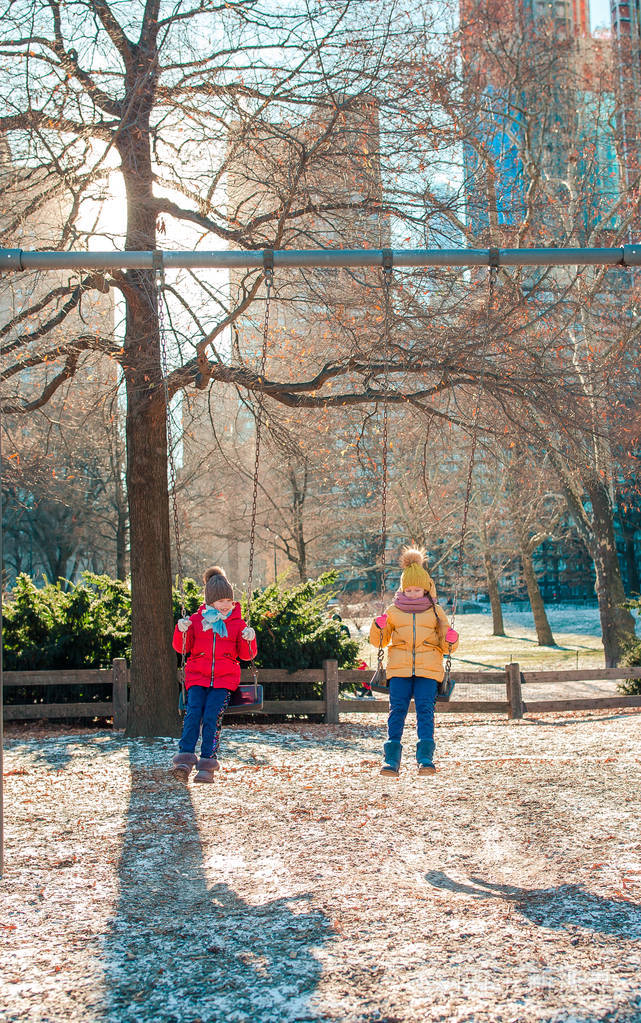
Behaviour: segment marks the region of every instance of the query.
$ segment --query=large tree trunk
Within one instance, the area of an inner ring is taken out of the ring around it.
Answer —
[[[172,632],[171,575],[167,486],[167,458],[164,407],[158,400],[152,402],[140,394],[141,365],[136,365],[125,372],[128,397],[127,428],[127,456],[129,489],[130,545],[132,612],[131,696],[127,726],[127,735],[173,735],[179,732],[179,720],[177,710],[176,658],[171,645]],[[150,362],[154,347],[149,340]]]
[[[537,635],[538,645],[543,646],[556,646],[551,630],[547,616],[538,580],[534,570],[532,554],[525,544],[521,545],[521,555],[523,572]]]
[[[504,636],[505,634],[501,602],[498,585],[491,558],[490,552],[486,549],[483,554],[488,590],[492,612],[493,626],[493,635],[498,636]]]
[[[624,607],[625,595],[616,548],[611,508],[606,489],[594,487],[590,491],[590,500],[592,505],[594,538],[591,553],[594,561],[596,576],[596,589],[599,607],[606,667],[618,666],[627,644],[635,639],[635,625],[633,615]]]
[[[607,486],[590,467],[578,465],[584,497],[578,494],[560,458],[552,458],[562,484],[567,503],[580,535],[594,562],[596,577],[596,591],[599,607],[606,668],[617,666],[627,644],[635,640],[635,625],[633,615],[623,607],[625,595],[615,543],[612,501]],[[590,514],[585,510],[589,502]]]
[[[605,656],[606,667],[618,666],[628,643],[632,642],[635,637],[634,619],[630,612],[622,606],[625,597],[616,550],[607,544],[603,544],[593,553],[596,575],[596,584]]]
[[[167,459],[166,412],[163,394],[156,284],[152,271],[128,271],[125,291],[127,307],[124,347],[124,371],[127,394],[126,423],[132,613],[131,699],[127,725],[127,735],[175,735],[180,731],[177,707],[176,657],[171,644],[173,630]],[[126,249],[155,249],[155,215],[152,198],[152,173],[148,108],[130,112],[129,128],[123,128],[117,143],[127,196],[127,228]]]

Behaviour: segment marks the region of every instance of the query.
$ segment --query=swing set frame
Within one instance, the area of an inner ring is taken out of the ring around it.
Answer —
[[[321,249],[290,250],[284,249],[199,251],[187,250],[103,251],[31,251],[18,248],[0,248],[0,272],[11,273],[30,271],[73,270],[148,269],[157,273],[180,268],[256,269],[305,267],[312,268],[382,267],[386,272],[388,268],[435,267],[451,267],[572,266],[576,267],[591,266],[632,268],[641,267],[641,241],[614,247],[573,247],[454,249]],[[4,816],[2,774],[3,760],[3,716],[0,711],[0,876],[2,876],[4,860]],[[2,668],[0,659],[0,709],[3,703]]]
[[[528,266],[605,266],[631,268],[641,266],[641,242],[614,247],[533,248],[439,249],[276,249],[201,251],[187,250],[107,251],[85,252],[29,251],[16,248],[0,248],[0,272],[38,270],[70,269],[75,270],[154,269],[159,261],[166,270],[183,268],[260,269],[271,259],[273,268],[305,267],[310,268],[383,267],[390,254],[393,266],[399,268],[421,267]]]

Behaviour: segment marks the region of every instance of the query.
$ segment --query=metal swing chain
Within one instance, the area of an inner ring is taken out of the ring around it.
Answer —
[[[392,267],[392,255],[390,250],[384,250],[383,279],[384,301],[384,325],[385,355],[382,444],[382,500],[381,523],[381,587],[380,598],[382,615],[385,609],[386,573],[387,515],[388,469],[388,402],[389,380],[390,342],[390,322]],[[381,630],[377,655],[377,675],[382,676],[384,656]]]
[[[255,453],[249,551],[247,609],[247,625],[251,627],[251,608],[253,587],[255,535],[256,530],[257,508],[261,440],[264,406],[262,392],[258,391],[257,414],[255,414]],[[269,335],[269,324],[271,293],[273,285],[273,250],[265,249],[264,254],[264,275],[266,290],[266,295],[262,345],[259,373],[259,381],[264,382],[267,350]],[[251,662],[255,693],[257,699],[257,671],[254,657]]]
[[[161,363],[165,408],[166,430],[168,453],[170,494],[171,494],[177,568],[181,610],[181,619],[186,617],[184,589],[184,578],[176,486],[177,475],[175,462],[168,381],[168,364],[163,297],[165,281],[163,256],[161,251],[155,250],[153,262],[157,291],[157,309]],[[184,676],[186,656],[186,633],[182,632],[182,648],[179,672],[180,687],[184,697]]]
[[[480,404],[484,386],[484,382],[487,352],[490,339],[495,284],[498,271],[497,253],[490,248],[490,262],[488,282],[488,293],[486,313],[485,335],[482,352],[481,369],[475,403],[470,454],[466,486],[457,568],[455,579],[453,604],[449,627],[453,630],[456,617],[458,595],[462,577],[463,559],[471,494],[472,482],[478,436]],[[449,681],[451,669],[451,643],[445,662],[445,683]]]

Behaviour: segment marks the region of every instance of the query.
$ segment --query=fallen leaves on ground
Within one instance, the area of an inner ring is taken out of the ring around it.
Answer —
[[[213,785],[183,787],[166,774],[176,744],[169,739],[129,740],[108,732],[14,730],[6,738],[6,862],[0,923],[0,1003],[7,1023],[46,1021],[261,1023],[328,1020],[362,1023],[446,1021],[549,1023],[641,1019],[641,853],[638,784],[641,713],[562,714],[513,724],[497,718],[447,716],[437,721],[437,776],[419,777],[413,762],[414,720],[409,717],[400,779],[382,779],[377,773],[385,719],[348,718],[338,726],[296,723],[225,728],[223,768]]]

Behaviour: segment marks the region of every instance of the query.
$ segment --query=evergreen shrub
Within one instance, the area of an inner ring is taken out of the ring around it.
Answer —
[[[114,658],[123,657],[129,661],[131,653],[131,596],[128,583],[85,571],[80,582],[63,589],[63,580],[37,587],[29,576],[21,573],[14,588],[3,600],[4,666],[6,670],[52,670],[82,668],[110,668]],[[302,668],[320,667],[324,659],[336,659],[342,668],[357,664],[358,644],[347,637],[341,622],[330,619],[326,605],[334,595],[331,589],[336,580],[335,573],[326,573],[317,579],[290,586],[278,583],[254,594],[252,605],[252,623],[257,633],[259,649],[258,665],[293,672]],[[5,702],[19,703],[99,701],[109,699],[110,687],[47,686],[30,689],[11,689],[5,691]],[[188,577],[182,584],[186,615],[194,613],[202,603],[202,584]],[[264,697],[271,699],[321,696],[321,684],[303,692],[300,687],[287,693],[284,686],[270,688]],[[174,621],[181,617],[181,602],[179,590],[174,586],[172,597]]]
[[[14,589],[3,601],[4,668],[15,671],[96,668],[109,668],[115,657],[130,657],[131,641],[130,625],[131,599],[127,583],[85,571],[81,582],[63,590],[61,581],[36,588],[31,578],[24,574],[19,575]],[[94,703],[110,700],[111,684],[85,686],[81,684],[60,686],[54,685],[5,689],[4,704]]]
[[[622,664],[625,666],[641,667],[641,638],[638,637],[629,643],[622,659]],[[641,695],[641,679],[626,679],[619,683],[618,689],[627,695]],[[641,613],[641,597],[628,599],[624,606],[633,613],[637,618]]]
[[[73,668],[108,668],[116,657],[130,657],[131,641],[130,621],[131,615],[131,598],[128,584],[105,575],[84,572],[80,583],[73,585],[67,590],[62,588],[61,581],[37,588],[29,576],[22,574],[18,576],[14,590],[3,601],[4,667],[8,670],[35,670]]]
[[[259,667],[284,669],[291,673],[304,669],[321,667],[324,660],[337,660],[339,668],[352,668],[358,665],[359,642],[349,638],[341,622],[331,617],[327,605],[335,596],[336,573],[328,572],[307,581],[291,585],[284,581],[279,581],[252,595],[251,622],[257,633],[258,651],[256,663]],[[277,684],[270,683],[265,686],[264,699],[320,699],[324,693],[322,679],[319,675],[319,682],[289,685],[285,682]],[[246,614],[246,596],[241,603]]]

